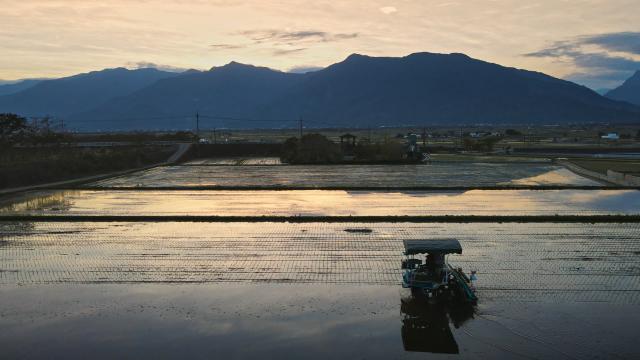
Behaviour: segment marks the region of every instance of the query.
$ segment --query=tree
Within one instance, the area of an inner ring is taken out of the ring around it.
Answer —
[[[27,122],[26,118],[17,115],[15,114],[5,113],[0,115],[0,147],[9,147],[22,140],[23,140],[30,129]]]
[[[339,146],[324,136],[319,134],[308,134],[303,136],[299,141],[297,138],[290,138],[286,140],[283,146],[283,153],[282,157],[283,162],[292,163],[336,163],[342,160],[342,154]]]
[[[295,137],[291,137],[286,140],[283,145],[282,153],[281,158],[282,162],[291,163],[295,162],[298,152],[299,144],[299,140]]]
[[[501,137],[490,136],[475,140],[467,137],[463,139],[463,145],[466,151],[467,150],[486,152],[492,152],[496,144],[501,141]]]
[[[355,158],[359,161],[373,161],[396,162],[402,162],[403,158],[406,154],[406,150],[404,146],[397,142],[392,142],[386,141],[382,143],[377,143],[359,142],[354,149]]]

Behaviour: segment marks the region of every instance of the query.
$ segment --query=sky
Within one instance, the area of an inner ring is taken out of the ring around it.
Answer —
[[[94,70],[117,67],[155,67],[172,70],[189,69],[207,69],[233,61],[269,67],[284,71],[307,71],[341,61],[352,53],[376,56],[403,56],[414,52],[463,53],[475,58],[504,65],[543,72],[597,89],[614,87],[640,69],[640,0],[634,0],[350,0],[346,1],[246,0],[0,0],[0,79],[11,80],[26,78],[61,77]]]

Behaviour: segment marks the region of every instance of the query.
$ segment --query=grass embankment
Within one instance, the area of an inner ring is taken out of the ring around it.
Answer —
[[[570,162],[585,169],[600,173],[606,175],[608,170],[629,174],[640,175],[640,160],[633,159],[569,159]]]
[[[173,146],[128,146],[124,147],[90,148],[55,147],[37,148],[16,148],[3,150],[0,154],[0,189],[4,188],[19,187],[72,179],[82,177],[142,167],[166,160],[175,150]]]

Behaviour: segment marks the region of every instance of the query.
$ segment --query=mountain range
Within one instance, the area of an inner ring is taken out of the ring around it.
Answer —
[[[23,90],[6,95],[0,97],[0,111],[17,113],[26,116],[39,116],[48,115],[65,118],[75,113],[90,110],[115,97],[124,96],[150,85],[161,79],[176,76],[176,73],[160,71],[152,68],[133,70],[122,68],[108,69],[58,79],[38,81],[28,83],[22,82],[11,85],[3,85],[0,89],[15,86],[26,86]]]
[[[43,80],[37,79],[25,79],[20,81],[12,82],[4,82],[0,83],[0,96],[8,95],[20,92],[34,86]]]
[[[636,73],[622,84],[621,86],[613,90],[609,91],[605,96],[615,100],[624,101],[640,106],[640,71],[636,71]]]
[[[415,53],[404,57],[372,57],[355,54],[340,62],[320,70],[303,74],[289,73],[234,62],[206,71],[191,70],[180,74],[150,69],[131,70],[111,69],[60,79],[42,81],[21,91],[0,97],[0,112],[14,112],[26,115],[48,114],[63,118],[71,127],[82,130],[193,129],[195,112],[201,114],[201,127],[256,128],[293,127],[300,117],[308,127],[353,127],[458,124],[549,124],[599,122],[640,122],[640,106],[604,97],[585,87],[540,73],[507,67],[474,59],[462,54]]]

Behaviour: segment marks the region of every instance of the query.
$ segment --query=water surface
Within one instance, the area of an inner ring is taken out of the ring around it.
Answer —
[[[17,196],[0,202],[0,214],[61,215],[146,215],[169,216],[173,215],[246,216],[383,216],[464,215],[566,215],[640,214],[640,191],[634,190],[480,190],[458,191],[357,191],[299,190],[277,191],[168,190],[148,190],[144,191],[128,190],[81,190],[77,191],[38,191]]]
[[[562,167],[548,164],[530,163],[476,163],[468,162],[434,163],[430,165],[334,165],[236,166],[197,166],[200,162],[185,166],[158,167],[145,171],[96,183],[99,187],[155,187],[178,186],[273,186],[320,187],[343,186],[377,187],[462,186],[531,185],[563,185],[602,186],[597,182],[577,175]],[[212,165],[207,161],[202,161],[202,165]],[[235,160],[219,160],[224,163]],[[256,159],[254,163],[267,160]]]

